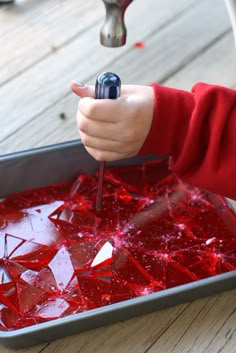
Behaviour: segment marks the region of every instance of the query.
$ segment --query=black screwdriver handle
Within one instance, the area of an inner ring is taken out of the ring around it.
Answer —
[[[98,99],[115,99],[119,97],[120,97],[121,85],[121,81],[119,77],[114,73],[109,72],[105,72],[98,76],[96,80],[95,91],[95,98]]]

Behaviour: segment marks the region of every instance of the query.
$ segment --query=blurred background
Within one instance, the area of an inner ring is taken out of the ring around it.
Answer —
[[[100,45],[99,33],[105,18],[105,9],[102,0],[16,0],[14,4],[0,5],[0,155],[79,138],[75,119],[78,99],[70,90],[70,81],[75,80],[85,83],[94,84],[97,75],[104,71],[113,71],[119,75],[123,83],[148,84],[155,81],[170,86],[188,90],[196,83],[200,81],[235,87],[236,83],[235,47],[230,20],[224,1],[220,0],[206,0],[202,1],[190,0],[134,0],[126,10],[127,42],[125,46],[120,48],[106,48]]]

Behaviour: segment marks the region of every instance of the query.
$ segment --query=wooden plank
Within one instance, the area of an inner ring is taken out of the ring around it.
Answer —
[[[117,51],[102,47],[95,39],[100,31],[100,25],[96,25],[81,35],[75,40],[38,64],[20,76],[1,87],[0,94],[1,100],[5,104],[0,106],[0,141],[21,126],[27,123],[60,100],[69,93],[69,83],[71,79],[79,77],[82,80],[87,80],[89,75],[93,77],[106,66],[118,58],[125,61],[125,52],[133,48],[134,39],[139,36],[141,30],[144,38],[163,23],[170,19],[166,15],[166,11],[158,11],[158,16],[150,14],[148,26],[142,23],[138,26],[133,26],[132,34],[126,47],[122,47]],[[133,8],[134,19],[142,17],[144,10],[148,11],[149,6],[157,4],[156,0],[149,0],[149,3],[137,2],[140,5]],[[172,16],[176,15],[182,8],[173,6],[176,10]],[[175,4],[175,0],[168,0],[170,5],[170,3]],[[158,24],[156,17],[161,21]],[[42,131],[41,125],[38,131]],[[44,127],[43,131],[46,131]]]
[[[198,56],[190,63],[182,68],[173,76],[163,82],[167,86],[189,90],[198,82],[205,82],[211,84],[215,84],[233,88],[236,83],[236,54],[234,46],[234,40],[232,30],[218,41],[208,48],[205,52]]]
[[[147,84],[154,81],[163,82],[169,77],[173,75],[180,69],[206,49],[226,32],[231,29],[228,16],[222,1],[215,0],[213,8],[211,1],[198,2],[197,6],[186,13],[180,18],[175,20],[166,28],[162,31],[155,32],[146,39],[146,46],[145,50],[139,50],[138,54],[134,51],[129,51],[122,62],[114,62],[110,68],[122,76],[125,83],[134,82],[138,84]],[[126,63],[132,63],[132,70],[128,64]],[[209,13],[211,13],[211,19],[209,22]],[[126,77],[130,78],[127,81]]]
[[[234,309],[224,323],[221,319],[222,325],[215,334],[212,334],[211,337],[212,339],[205,343],[205,347],[206,347],[203,352],[204,353],[212,352],[213,353],[235,353],[236,347],[236,310]],[[233,298],[234,302],[236,301],[236,292]],[[197,350],[195,349],[196,353],[197,353]]]
[[[184,304],[155,313],[132,319],[112,325],[94,330],[85,332],[80,334],[68,337],[51,342],[47,347],[43,349],[40,353],[72,352],[81,353],[87,352],[100,353],[127,353],[142,353],[147,351],[150,346],[154,343],[156,339],[160,336],[176,321],[178,316],[188,308],[188,304]],[[205,302],[199,302],[195,305],[200,311],[205,304]]]
[[[231,44],[231,34],[227,34],[220,40],[214,41],[229,25],[227,15],[221,29],[216,22],[214,29],[209,33],[207,37],[199,35],[199,41],[198,45],[190,41],[188,50],[183,51],[183,42],[189,41],[189,33],[182,28],[188,28],[192,36],[198,34],[198,26],[194,23],[193,27],[191,26],[194,21],[194,16],[202,18],[201,28],[204,33],[208,25],[208,16],[203,14],[207,12],[206,3],[200,5],[202,6],[191,10],[177,21],[171,24],[171,32],[168,27],[158,32],[155,36],[155,43],[159,43],[163,46],[157,49],[151,37],[153,44],[149,49],[146,48],[138,51],[134,48],[129,48],[128,52],[124,53],[122,60],[110,64],[109,67],[120,74],[121,77],[125,77],[126,82],[134,82],[139,81],[140,74],[144,82],[144,68],[138,70],[136,63],[138,59],[138,53],[142,54],[144,63],[148,55],[150,56],[149,50],[152,50],[152,55],[156,58],[158,63],[163,62],[162,70],[158,69],[158,65],[154,59],[148,64],[148,69],[152,75],[163,77],[168,74],[171,66],[174,71],[186,61],[191,61],[191,65],[184,65],[184,68],[176,72],[170,80],[164,83],[181,88],[190,88],[192,85],[200,80],[208,82],[210,81],[221,84],[232,85],[234,82],[235,63],[234,50]],[[14,135],[10,136],[1,143],[0,149],[0,153],[12,152],[18,150],[70,140],[79,138],[78,134],[75,119],[78,98],[74,94],[70,94],[56,104],[52,104],[52,107],[41,113],[16,132],[14,130],[14,122],[10,128],[9,135],[14,132]],[[157,50],[164,53],[165,59],[157,59]],[[218,2],[219,10],[211,15],[220,17],[221,3]],[[182,40],[177,49],[175,42],[181,33]],[[202,50],[206,45],[208,49],[198,57],[197,50]],[[64,112],[67,118],[63,120],[59,118],[61,112]],[[176,58],[173,61],[173,45],[175,45]],[[164,44],[168,38],[169,45]],[[174,35],[173,42],[171,42],[172,35]],[[213,43],[209,48],[209,41]],[[132,61],[132,66],[127,64]],[[126,73],[126,65],[129,69]],[[80,77],[76,75],[70,77]],[[224,55],[220,55],[223,51]]]
[[[94,11],[94,0],[72,0],[68,1],[48,0],[35,0],[28,2],[16,2],[15,5],[11,5],[0,11],[0,45],[3,49],[4,55],[0,55],[0,85],[1,85],[15,77],[54,51],[66,45],[82,32],[86,32],[94,23],[98,23],[102,24],[105,10],[102,1],[96,0],[96,11]],[[98,43],[99,39],[99,33],[97,33],[97,38],[94,38]]]
[[[224,353],[235,353],[236,341],[236,330],[231,328],[235,327],[236,319],[236,289],[211,298],[202,309],[196,311],[196,317],[189,315],[190,310],[184,311],[173,324],[165,332],[160,338],[147,352],[150,353],[162,352],[169,353]],[[190,305],[195,306],[195,302]]]
[[[3,353],[37,353],[41,353],[43,351],[44,347],[45,347],[50,343],[45,343],[38,345],[24,348],[15,350],[7,347],[0,344],[0,352]],[[59,352],[62,353],[67,353],[66,351],[64,352]]]
[[[31,122],[4,141],[1,146],[2,151],[13,151],[22,148],[26,149],[30,146],[37,147],[54,143],[62,142],[79,138],[76,123],[76,111],[78,98],[74,95],[70,95]],[[188,90],[196,83],[201,81],[216,84],[224,85],[228,87],[233,87],[236,80],[236,72],[234,48],[232,44],[232,33],[229,33],[211,47],[199,57],[196,58],[164,83],[165,85]],[[47,128],[47,133],[43,137],[38,134],[38,125],[39,119]],[[60,119],[60,114],[65,111],[65,120]],[[214,60],[220,57],[221,53],[224,53],[220,60]],[[19,138],[24,137],[23,141]]]
[[[96,23],[101,27],[105,17],[105,10],[102,0],[90,0],[86,1],[82,0],[75,0],[59,2],[55,0],[48,2],[47,0],[41,1],[34,0],[23,4],[16,2],[16,5],[8,6],[4,11],[0,11],[0,45],[4,50],[4,55],[0,57],[0,66],[1,70],[0,81],[0,85],[13,78],[53,52],[68,44],[72,40],[82,32],[86,32],[90,28]],[[160,20],[159,25],[162,26],[165,21],[175,15],[176,9],[183,9],[191,5],[192,1],[181,0],[178,5],[168,0],[166,6],[160,8],[160,0],[157,0],[154,6],[160,9],[157,14],[152,12],[151,17],[155,14],[156,20]],[[127,11],[127,24],[129,24],[131,17],[130,13],[135,13],[137,7],[141,7],[146,11],[154,5],[152,1],[143,6],[140,0],[136,0],[134,4]],[[99,30],[92,40],[99,43]],[[141,31],[143,26],[139,24],[136,28]]]

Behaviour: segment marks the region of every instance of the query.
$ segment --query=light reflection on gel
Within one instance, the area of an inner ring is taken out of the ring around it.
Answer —
[[[163,161],[152,161],[139,166],[118,167],[107,169],[104,176],[103,203],[101,211],[95,211],[95,204],[97,185],[97,176],[82,175],[72,184],[67,183],[30,190],[9,196],[0,205],[0,329],[5,331],[29,326],[140,296],[148,294],[236,269],[236,216],[222,198],[184,184],[168,171],[167,163]]]

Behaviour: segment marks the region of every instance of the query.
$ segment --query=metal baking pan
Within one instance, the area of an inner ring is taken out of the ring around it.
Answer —
[[[155,293],[88,311],[21,329],[9,331],[0,331],[0,344],[15,348],[31,345],[61,337],[78,333],[90,329],[109,324],[143,314],[175,305],[202,297],[212,295],[229,289],[236,288],[236,270],[208,278],[168,289]],[[92,158],[87,153],[82,145],[79,141],[73,141],[71,142],[0,156],[0,199],[12,193],[30,188],[34,188],[53,183],[58,183],[64,181],[72,181],[81,173],[85,173],[92,174],[98,167],[98,163]],[[112,165],[124,165],[139,164],[154,157],[149,156],[144,158],[137,157],[114,163]]]

